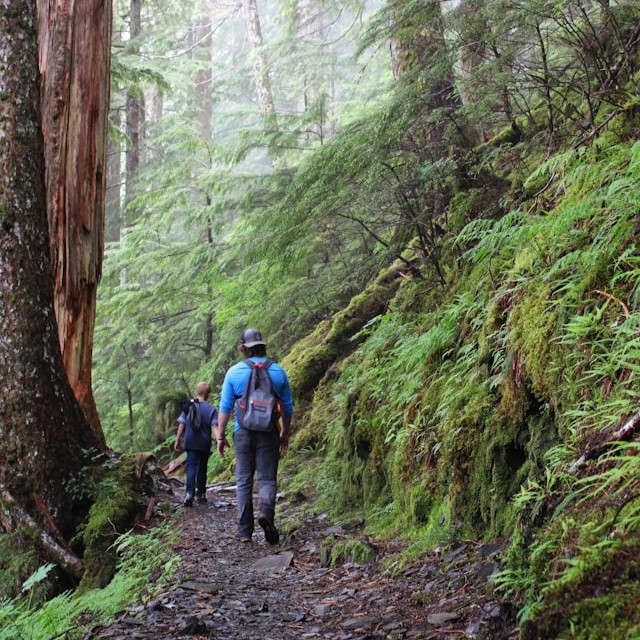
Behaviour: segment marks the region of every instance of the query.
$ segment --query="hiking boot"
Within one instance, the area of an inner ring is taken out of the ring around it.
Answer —
[[[207,499],[204,495],[201,495],[197,496],[196,500],[198,504],[205,504],[209,501]]]
[[[269,544],[273,545],[278,544],[279,540],[279,533],[277,529],[271,520],[264,515],[260,514],[258,519],[258,523],[260,527],[264,530],[265,538]]]
[[[189,507],[193,506],[193,495],[190,493],[186,493],[184,500],[184,506]]]
[[[236,538],[239,542],[246,543],[250,543],[252,539],[252,535],[237,535]]]

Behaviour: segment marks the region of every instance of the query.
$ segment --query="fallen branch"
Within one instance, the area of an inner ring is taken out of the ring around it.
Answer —
[[[64,548],[39,526],[27,512],[18,504],[7,490],[3,489],[1,494],[4,505],[9,508],[11,515],[19,524],[27,527],[37,534],[44,549],[65,569],[73,575],[77,577],[82,577],[83,569],[81,560],[74,554],[70,551]],[[9,519],[3,517],[2,522],[5,529],[9,534],[13,528]]]
[[[596,293],[605,297],[620,304],[627,319],[629,318],[630,312],[628,306],[621,300],[610,294],[606,292],[601,290],[595,289],[589,293]]]
[[[144,519],[145,521],[149,521],[152,517],[155,505],[155,501],[153,497],[151,497],[148,502],[148,505],[145,514]]]
[[[187,454],[183,453],[168,464],[163,467],[163,471],[165,475],[169,477],[173,474],[180,473],[185,465],[186,461],[186,455]]]
[[[619,430],[614,433],[614,440],[618,441],[623,439],[632,432],[633,432],[640,422],[640,412],[638,412],[623,425]]]
[[[593,458],[603,450],[608,443],[623,440],[631,434],[637,427],[640,423],[640,412],[637,412],[621,427],[612,434],[612,438],[607,441],[606,443],[597,445],[579,457],[568,469],[569,473],[574,473],[585,466],[587,460]]]

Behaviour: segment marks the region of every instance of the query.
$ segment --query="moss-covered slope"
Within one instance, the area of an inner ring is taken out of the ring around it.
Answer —
[[[521,619],[524,637],[606,638],[614,627],[618,637],[636,637],[640,626],[637,547],[640,528],[640,471],[635,444],[606,444],[612,433],[637,410],[637,371],[640,353],[640,260],[637,248],[640,204],[640,123],[633,107],[610,121],[608,129],[590,145],[554,155],[513,188],[512,193],[529,194],[498,220],[477,218],[450,240],[448,286],[427,290],[423,282],[406,278],[383,314],[363,330],[364,322],[349,324],[342,341],[357,333],[366,338],[350,356],[336,362],[340,349],[323,354],[317,373],[327,372],[301,422],[293,444],[305,461],[298,479],[312,477],[320,497],[341,512],[363,511],[371,528],[389,532],[405,531],[430,543],[458,535],[484,537],[512,535],[510,561],[500,584],[522,601]],[[330,330],[328,322],[285,363],[294,382],[307,376]],[[451,217],[465,218],[465,211],[451,211]],[[308,385],[298,383],[298,393],[307,392]]]

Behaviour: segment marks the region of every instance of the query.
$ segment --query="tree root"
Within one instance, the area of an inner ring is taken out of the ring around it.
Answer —
[[[36,534],[44,550],[50,555],[51,559],[55,561],[73,576],[80,578],[83,572],[82,562],[77,556],[57,542],[52,536],[42,529],[30,515],[17,503],[9,492],[3,488],[1,494],[4,508],[0,516],[0,522],[7,533],[11,533],[20,525],[28,528]]]

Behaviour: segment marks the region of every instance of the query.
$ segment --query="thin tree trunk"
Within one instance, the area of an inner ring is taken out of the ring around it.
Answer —
[[[199,102],[199,122],[202,141],[207,151],[207,166],[211,167],[212,124],[213,111],[212,92],[212,43],[211,29],[212,21],[209,0],[202,0],[200,25],[196,28],[196,41],[201,43],[198,50],[199,58],[203,61],[202,70],[196,77],[196,91]],[[213,314],[209,313],[206,318],[204,325],[204,359],[209,361],[213,350]],[[214,242],[210,220],[208,221],[204,241],[210,245]],[[204,198],[207,208],[212,204],[210,194],[206,193]],[[213,299],[213,292],[209,289],[209,298]]]
[[[111,4],[102,0],[87,0],[81,3],[65,0],[54,3],[38,0],[39,64],[42,76],[42,122],[46,159],[46,200],[48,207],[51,257],[55,276],[54,304],[64,365],[72,388],[102,448],[106,447],[92,391],[91,372],[97,287],[101,276],[104,239],[104,202],[106,167],[106,140],[109,87]]]
[[[119,135],[114,137],[109,137],[107,144],[107,166],[105,208],[105,241],[114,242],[121,240],[123,193],[123,185],[122,160],[123,144]],[[115,130],[120,133],[123,119],[124,105],[119,104],[111,104],[110,118]],[[113,45],[123,47],[120,31],[116,30],[113,34]]]
[[[122,222],[121,217],[121,182],[122,178],[121,171],[122,166],[121,157],[122,148],[120,139],[108,139],[107,150],[107,170],[105,204],[105,238],[106,242],[115,242],[121,239],[121,226]],[[119,130],[121,123],[121,114],[119,109],[113,109],[111,119],[115,128]]]
[[[272,93],[267,61],[263,40],[258,9],[256,0],[243,0],[245,23],[248,39],[253,51],[253,62],[254,80],[259,104],[266,130],[274,132],[278,130],[278,126],[274,100]]]
[[[547,49],[541,27],[538,22],[535,27],[539,42],[544,84],[543,89],[547,111],[548,123],[547,123],[549,135],[548,147],[551,151],[555,146],[555,139],[556,135],[555,128],[555,122],[553,106],[553,101],[551,93],[551,81],[548,63]]]
[[[299,48],[300,54],[297,61],[298,73],[302,81],[302,95],[298,98],[301,105],[299,111],[303,113],[307,112],[312,108],[319,108],[319,115],[315,131],[318,137],[322,141],[324,137],[324,113],[327,105],[317,104],[322,100],[325,87],[330,81],[327,72],[327,66],[330,74],[334,71],[333,66],[319,64],[317,56],[310,57],[306,54],[310,44],[317,53],[322,50],[323,23],[322,18],[322,9],[316,0],[298,0],[296,7],[296,38],[300,44]],[[304,141],[310,142],[310,131],[304,137]]]
[[[144,97],[135,85],[127,90],[126,105],[126,131],[128,139],[126,157],[126,186],[125,203],[130,204],[134,191],[134,186],[140,163],[142,152],[142,130],[144,122]],[[130,7],[130,20],[129,33],[130,41],[134,41],[141,35],[141,14],[142,0],[131,0]],[[127,210],[126,214],[127,218],[126,225],[130,225],[134,222],[131,211]],[[139,51],[138,47],[135,43],[130,47],[133,54]]]

